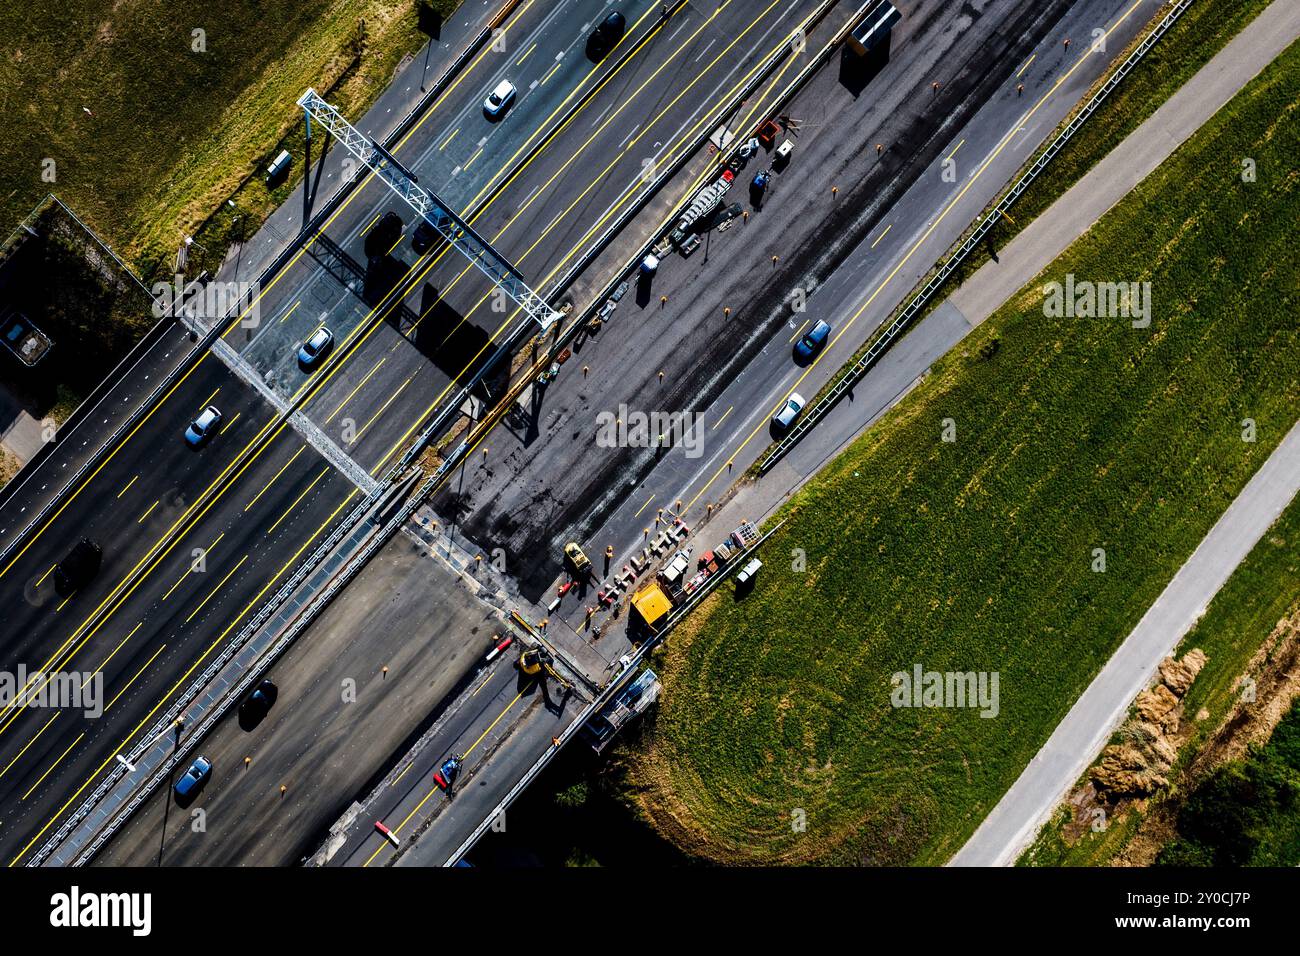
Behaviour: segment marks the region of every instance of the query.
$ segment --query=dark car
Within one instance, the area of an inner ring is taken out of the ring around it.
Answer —
[[[794,355],[797,361],[808,362],[819,353],[826,343],[832,328],[827,322],[819,320],[808,333],[801,337],[794,347]]]
[[[385,255],[391,250],[400,239],[404,226],[404,222],[398,214],[392,211],[388,211],[382,217],[378,223],[366,234],[364,242],[364,250],[367,257],[371,259]]]
[[[249,696],[239,706],[239,721],[242,727],[248,728],[254,726],[262,720],[273,706],[278,696],[278,688],[271,680],[265,679],[260,682]]]
[[[209,779],[212,769],[212,764],[206,757],[198,756],[174,786],[174,792],[178,802],[187,802],[196,796]]]
[[[590,60],[599,61],[609,54],[622,38],[626,27],[626,21],[622,14],[616,11],[610,13],[593,31],[588,38],[586,46],[586,54]]]
[[[69,595],[89,582],[99,571],[102,560],[102,550],[93,541],[82,538],[56,567],[54,573],[54,580],[56,591],[63,596]]]
[[[421,220],[414,231],[411,242],[412,249],[421,256],[432,246],[439,236],[438,231],[427,221]]]

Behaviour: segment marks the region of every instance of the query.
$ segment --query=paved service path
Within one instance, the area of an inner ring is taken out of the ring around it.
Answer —
[[[1300,489],[1300,425],[1296,424],[1237,497],[1055,730],[1051,737],[949,865],[965,866],[1012,865],[1071,786],[1079,778],[1126,714],[1133,699],[1151,680],[1160,660],[1169,654],[1204,611],[1215,594]],[[998,262],[984,266],[952,300],[970,320],[980,321],[1033,276],[1213,115],[1300,34],[1300,5],[1291,0],[1276,0],[1082,180],[1012,242]]]

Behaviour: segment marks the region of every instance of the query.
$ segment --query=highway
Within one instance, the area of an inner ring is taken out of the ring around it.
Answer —
[[[964,226],[1108,61],[1059,42],[1095,23],[1113,24],[1112,55],[1151,13],[1155,0],[1088,0],[967,6],[919,0],[903,8],[891,62],[864,90],[843,82],[843,62],[823,69],[790,111],[798,122],[795,159],[751,217],[689,260],[666,261],[650,296],[628,297],[611,327],[587,341],[536,409],[531,431],[496,429],[436,505],[476,550],[501,548],[524,601],[542,602],[556,578],[563,540],[616,544],[620,560],[638,547],[662,507],[695,523],[760,449],[768,411],[795,382],[810,395]],[[377,476],[517,320],[510,309],[495,310],[485,281],[453,256],[414,255],[408,242],[410,217],[378,182],[358,187],[318,238],[260,295],[257,323],[233,321],[223,337],[241,376],[207,355],[0,576],[0,585],[30,595],[10,660],[103,670],[113,704],[100,722],[19,707],[0,716],[0,850],[15,864],[359,494],[353,475],[327,463],[341,455]],[[602,66],[581,58],[580,44],[601,4],[519,5],[506,51],[481,53],[394,153],[466,215],[543,291],[645,184],[644,172],[721,116],[721,106],[815,4],[685,4],[664,20],[656,3],[628,11],[629,33]],[[425,750],[428,759],[487,740],[496,776],[476,779],[481,794],[448,816],[466,818],[539,753],[534,737],[572,717],[546,718],[522,687],[514,700],[498,667],[484,692],[492,706],[445,728],[445,746]],[[593,450],[594,416],[622,402],[635,409],[697,411],[709,427],[703,459],[641,449]],[[45,575],[81,529],[105,545],[105,568],[84,592],[53,602]],[[787,349],[805,315],[792,320],[787,299],[797,283],[809,290],[810,309],[833,316],[839,337],[808,370],[791,367]],[[229,839],[269,858],[298,850],[340,809],[337,786],[305,790],[299,822],[271,848],[241,829]],[[268,750],[268,775],[338,756],[338,737],[307,747],[304,724]],[[363,235],[387,209],[397,209],[409,227],[378,269],[367,266]],[[178,440],[186,419],[210,401],[226,412],[226,430],[196,455]],[[329,364],[310,377],[295,366],[295,345],[323,321],[339,338]],[[756,122],[801,61],[793,56],[730,121],[742,130]],[[478,107],[487,89],[508,74],[521,98],[500,123],[488,124]],[[403,817],[431,803],[423,770],[395,793],[391,813]],[[195,863],[221,856],[202,840],[184,852],[174,836],[163,845]],[[597,90],[555,136],[546,133],[589,82]],[[276,411],[297,402],[314,428],[279,423]],[[367,863],[376,846],[360,843],[337,861]],[[304,689],[323,665],[319,659],[290,683]],[[581,606],[570,602],[561,613],[580,629]],[[945,159],[958,161],[956,182],[939,175]],[[390,288],[400,307],[375,310]],[[140,854],[147,841],[138,835],[122,852]],[[234,801],[214,780],[212,801]],[[539,140],[546,144],[533,160],[520,161]],[[523,726],[518,750],[505,732]],[[440,679],[460,680],[463,662]]]
[[[362,234],[394,200],[372,181],[356,190],[313,241],[222,336],[255,376],[233,377],[212,353],[205,356],[0,572],[0,584],[20,610],[10,662],[80,670],[102,668],[112,705],[103,719],[92,723],[19,705],[0,716],[0,850],[16,865],[93,782],[358,495],[358,487],[321,457],[319,436],[278,421],[277,405],[297,401],[331,443],[375,475],[447,395],[451,384],[506,326],[485,307],[469,324],[469,342],[440,355],[444,337],[430,347],[402,327],[402,318],[372,315],[378,293],[364,282],[339,282],[364,256]],[[508,58],[488,48],[470,64],[395,152],[428,182],[439,169],[487,170],[475,193],[484,193],[577,90],[604,68],[567,53],[586,38],[574,21],[590,22],[601,3],[543,5],[524,2],[508,30],[524,37]],[[718,36],[770,37],[800,6],[771,7],[758,17],[732,3],[702,15],[690,4],[668,19],[629,15],[629,34],[604,63],[618,64],[626,85],[607,84],[574,119],[602,110],[645,109],[647,133],[688,125],[700,104],[690,97],[656,109],[647,102],[674,101],[673,83],[693,81],[662,65],[718,47],[699,67],[705,82],[722,85],[764,54]],[[525,176],[520,168],[499,202],[560,210],[581,234],[591,231],[601,215],[580,200],[592,182],[584,155],[610,155],[610,143],[625,137],[623,122],[596,121],[580,142],[565,140],[561,157],[550,142]],[[398,282],[415,320],[471,313],[486,291],[480,280],[457,282],[463,267],[414,257],[404,241],[388,253],[388,282]],[[104,546],[105,563],[96,580],[65,603],[48,597],[49,571],[81,534]],[[484,93],[505,70],[520,81],[549,61],[532,88],[494,129],[476,111]],[[291,350],[324,319],[339,339],[329,363],[312,377],[293,366]],[[196,454],[178,440],[186,420],[210,402],[226,415],[222,433]],[[470,121],[490,136],[492,151],[454,158]],[[498,231],[506,255],[521,256],[523,246],[511,247],[508,221]],[[639,182],[641,165],[628,158],[625,181]],[[616,175],[604,173],[599,181],[625,193]],[[418,163],[421,155],[434,164],[430,173]],[[516,243],[533,240],[520,230]]]
[[[547,391],[533,430],[490,435],[495,460],[504,441],[508,466],[474,460],[463,469],[463,482],[439,502],[445,515],[461,515],[461,532],[475,545],[552,558],[516,563],[523,598],[542,602],[553,594],[563,540],[580,539],[594,556],[613,543],[616,568],[662,526],[655,519],[680,511],[693,527],[711,511],[705,492],[716,484],[717,501],[765,445],[767,411],[804,375],[810,395],[865,338],[1023,162],[1159,5],[1114,1],[1001,11],[973,28],[950,10],[914,4],[896,34],[892,63],[858,96],[843,86],[834,67],[824,69],[788,110],[801,126],[791,167],[742,229],[754,231],[718,235],[707,260],[699,252],[669,284],[660,284],[666,271],[683,268],[675,258],[662,266],[651,295],[614,317],[612,328],[586,340],[577,356],[591,370],[586,376],[566,370]],[[703,457],[691,460],[682,447],[658,456],[651,449],[592,449],[596,414],[622,402],[634,409],[700,411],[706,428]],[[417,793],[384,819],[421,833],[421,815],[435,823],[399,855],[358,826],[353,835],[383,860],[440,862],[469,830],[457,813],[431,801],[416,813]],[[831,358],[803,370],[789,360],[790,343],[814,316],[823,315],[852,332],[831,348]],[[499,799],[544,747],[532,722],[520,715],[520,741],[493,754],[497,775],[485,783]],[[699,550],[724,536],[742,517],[759,519],[775,502],[759,497],[751,514],[732,508],[691,541]],[[607,658],[628,648],[620,622],[601,612],[590,637]],[[1078,35],[1095,22],[1107,25],[1107,53],[1069,52],[1061,37]],[[875,140],[903,154],[856,185],[853,172]],[[558,616],[577,631],[584,630],[587,600],[565,598]],[[808,314],[791,317],[787,295],[811,273]],[[823,202],[842,233],[805,212]],[[835,213],[830,190],[840,182],[845,213]],[[473,802],[485,814],[495,802],[476,788]],[[447,753],[473,741],[464,735],[440,746]],[[959,157],[957,178],[944,177],[945,163]],[[838,250],[827,237],[845,236]],[[816,455],[816,432],[806,451]],[[509,451],[517,440],[527,454]],[[751,445],[747,461],[736,454]]]
[[[464,494],[438,500],[444,515],[458,514],[464,535],[479,545],[550,559],[528,562],[520,584],[530,601],[553,591],[564,541],[582,541],[596,554],[613,545],[618,568],[673,516],[698,526],[770,441],[768,417],[792,389],[810,399],[952,242],[1158,6],[1149,0],[1083,0],[1079,3],[999,5],[968,25],[960,12],[944,4],[903,4],[889,65],[858,95],[842,83],[835,64],[823,70],[787,110],[800,123],[792,162],[747,221],[711,238],[711,251],[665,261],[648,296],[623,299],[609,329],[587,340],[577,353],[588,376],[566,372],[547,389],[532,432],[494,433],[492,462],[467,466]],[[624,406],[631,410],[683,412],[699,417],[703,441],[694,449],[594,448],[597,416]],[[835,328],[833,340],[813,364],[801,368],[790,359],[791,343],[814,319],[825,317]],[[1106,56],[1064,47],[1061,39],[1094,23],[1113,25]],[[566,601],[560,612],[576,627],[586,612],[581,601]],[[806,313],[790,308],[796,286],[806,295]],[[945,161],[952,161],[955,178],[944,177]]]

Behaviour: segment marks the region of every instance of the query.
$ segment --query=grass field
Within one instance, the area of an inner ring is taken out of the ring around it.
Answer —
[[[1228,3],[1199,1],[1193,4],[1108,97],[1013,205],[1013,219],[1001,218],[989,237],[994,248],[1006,246],[1021,230],[1073,185],[1166,101],[1168,97],[1200,69],[1273,0],[1238,0]],[[989,243],[974,249],[931,299],[930,311],[940,303],[991,257]],[[1020,169],[1026,170],[1055,137],[1054,132]],[[946,260],[966,239],[974,225],[956,241],[941,261]],[[850,364],[865,353],[875,339],[874,335],[858,350]],[[832,389],[833,381],[819,390],[817,398]],[[918,288],[930,279],[929,274],[916,284]],[[1166,11],[1160,10],[1157,21]]]
[[[272,155],[281,137],[299,122],[293,103],[308,85],[331,90],[331,98],[349,114],[360,110],[387,84],[400,57],[421,48],[413,0],[299,0],[293,3],[266,3],[259,0],[196,0],[180,7],[155,0],[75,0],[71,4],[34,0],[0,7],[0,106],[6,117],[6,134],[0,142],[0,234],[14,227],[46,192],[56,192],[145,276],[169,263],[182,236],[193,233]],[[269,212],[277,198],[260,189],[241,194],[246,226]],[[455,0],[437,0],[436,6],[445,14],[457,5]],[[53,160],[53,182],[43,177]]]
[[[1300,601],[1300,498],[1292,502],[1228,580],[1202,617],[1179,645],[1178,656],[1193,648],[1201,648],[1209,658],[1184,699],[1184,726],[1190,731],[1175,766],[1175,773],[1187,766],[1242,694],[1237,682],[1279,621],[1295,613]],[[1054,818],[1056,825],[1047,825],[1021,862],[1031,865],[1106,865],[1125,846],[1145,814],[1134,812],[1101,832],[1090,832],[1070,846],[1061,838],[1061,816]],[[1169,796],[1180,800],[1179,778],[1173,776]]]
[[[728,587],[676,632],[659,663],[667,684],[660,712],[634,774],[642,808],[685,852],[727,862],[942,863],[962,844],[1290,425],[1300,409],[1300,322],[1296,321],[1298,259],[1294,223],[1300,215],[1295,111],[1300,102],[1300,46],[1291,48],[1140,187],[933,370],[931,377],[781,510],[788,522],[765,546],[765,568],[752,595],[736,601]],[[1127,319],[1044,317],[1042,283],[1069,273],[1092,281],[1150,281],[1154,306],[1150,328],[1133,328]],[[890,704],[891,675],[916,666],[932,671],[997,672],[1000,682],[999,716],[986,720],[973,709],[897,709]],[[1258,182],[1242,182],[1242,156],[1257,161]],[[1241,440],[1246,417],[1257,422],[1257,441]],[[951,418],[956,441],[940,440]]]

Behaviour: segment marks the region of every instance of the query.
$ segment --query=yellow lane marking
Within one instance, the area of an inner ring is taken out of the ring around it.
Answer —
[[[886,228],[877,238],[872,244],[871,247],[873,249],[882,241],[891,229],[893,224],[891,223]]]
[[[135,482],[139,478],[139,474],[135,474],[116,496],[119,500]]]
[[[654,499],[656,497],[652,494],[638,511],[635,513],[634,518],[639,517],[649,506]]]
[[[280,477],[306,449],[307,445],[302,445],[268,481],[263,487],[248,503],[243,510],[246,514],[254,505],[262,496]]]
[[[512,701],[507,705],[469,749],[462,756],[462,760],[466,759],[469,755],[523,696],[523,691],[520,691]],[[440,788],[435,783],[429,792],[407,815],[397,827],[392,828],[392,833],[397,834],[419,811],[435,793],[440,792]],[[370,865],[383,849],[390,846],[386,841],[381,840],[380,845],[364,864],[363,868]]]
[[[163,643],[154,653],[131,678],[106,706],[105,713],[117,702],[144,672],[161,654],[166,649],[167,645]]]
[[[959,142],[948,155],[945,159],[945,161],[950,160],[965,142],[965,138],[962,138]]]
[[[791,344],[800,336],[811,320],[807,318],[803,323],[789,340],[789,344]]]
[[[297,300],[281,317],[279,321],[283,322],[291,316],[301,304],[301,300]]]
[[[299,495],[288,507],[283,513],[271,526],[265,534],[269,536],[294,510],[301,501],[329,471],[329,467],[325,467],[318,475]]]
[[[727,410],[711,430],[714,430],[722,424],[730,414],[734,407],[735,406],[730,406]]]
[[[1016,74],[1017,78],[1020,78],[1025,72],[1036,58],[1036,52],[1028,59]]]
[[[237,572],[248,559],[248,555],[246,554],[202,601],[186,619],[185,623],[189,623],[202,609],[220,590],[233,574]]]
[[[393,455],[397,453],[415,430],[424,420],[439,404],[450,390],[451,386],[450,383],[428,406],[421,414],[413,417],[413,423],[402,436],[401,435],[389,450],[379,461],[371,471],[372,475],[376,473],[383,468]],[[635,192],[638,184],[634,182],[614,204],[606,215],[602,217],[600,221],[590,229],[588,231],[577,244],[575,244],[568,256],[555,266],[540,284],[543,285],[548,281],[575,255],[579,252],[583,245],[605,221],[618,212],[620,205],[627,197]],[[518,315],[520,310],[516,309],[514,313],[508,315],[498,328],[483,346],[479,350],[477,354],[466,363],[466,368],[470,367],[477,361],[478,361],[490,346]],[[739,89],[748,82],[755,72],[761,67],[764,57],[752,68],[748,74],[740,79],[727,94],[722,97],[721,101],[725,102]],[[703,124],[710,121],[710,115],[706,114],[700,118],[692,128],[684,133],[680,136],[678,142],[673,148],[675,148],[688,141],[691,135]],[[525,170],[529,164],[525,164],[504,184],[507,186]],[[703,180],[715,172],[711,167],[705,174],[701,176],[696,185],[703,182]],[[651,38],[654,34],[653,29],[641,42],[641,46]],[[492,241],[494,241],[510,226],[508,222]],[[687,45],[695,38],[695,34],[683,41],[683,46]],[[420,317],[421,320],[431,312],[434,306],[430,306],[426,313]],[[491,420],[494,422],[500,418],[501,414],[495,414]],[[475,307],[481,306],[482,302],[486,301],[487,296],[484,296]],[[750,114],[752,116],[759,106],[760,100]],[[719,8],[718,12],[725,8],[726,4]],[[484,190],[480,192],[480,196],[488,188],[484,186]],[[601,175],[602,178],[608,170],[608,167]],[[561,127],[555,135],[562,131],[564,127]],[[686,191],[689,195],[694,189]],[[647,127],[643,134],[648,131],[650,127]],[[575,200],[575,205],[581,200]],[[679,11],[685,7],[678,7]],[[781,46],[787,41],[783,40]],[[606,79],[612,79],[612,76]],[[418,319],[416,325],[419,325]],[[707,27],[708,20],[705,24]],[[414,327],[410,331],[414,331]],[[435,301],[434,305],[438,304]],[[479,441],[483,440],[480,437]]]
[[[158,499],[143,513],[137,521],[138,524],[142,523],[156,508],[162,499]]]
[[[41,784],[58,765],[63,759],[84,737],[86,733],[82,732],[65,750],[38,779],[26,793],[20,798],[20,802],[25,801],[30,794]]]
[[[404,381],[380,407],[357,433],[349,444],[354,446],[369,428],[387,409],[414,378],[416,374],[413,374]]]
[[[722,4],[675,50],[666,57],[659,67],[613,110],[547,181],[532,193],[519,209],[493,237],[491,242],[497,242],[569,169],[602,134],[636,99],[673,61],[697,37],[730,5],[731,0]],[[764,10],[705,67],[629,142],[620,148],[613,159],[560,215],[554,219],[516,261],[521,262],[565,220],[571,211],[584,201],[590,191],[603,184],[609,171],[699,82],[713,67],[777,6],[780,0],[772,0],[771,4]],[[492,293],[488,291],[442,341],[444,345]],[[470,263],[443,291],[443,298],[474,268]],[[561,264],[561,266],[580,250],[582,244],[594,230],[594,226]],[[526,168],[527,164],[505,182],[506,187]],[[639,176],[632,185],[633,192],[642,182]],[[623,201],[621,196],[615,205]]]
[[[168,391],[150,410],[125,438],[82,483],[0,571],[1,579],[64,511],[130,441],[135,435],[172,396],[198,367],[211,356],[211,351],[205,353]],[[474,71],[484,61],[491,49],[490,45],[484,47],[471,63],[436,100],[421,118],[393,148],[394,154],[407,143],[431,116],[439,115],[438,108]],[[262,288],[244,311],[235,316],[222,334],[223,338],[233,332],[260,300],[269,293],[282,278],[292,272],[292,268],[315,242],[314,238],[303,245],[267,285]],[[366,178],[322,225],[320,231],[324,232],[363,191],[363,187],[375,176],[370,172]],[[513,15],[519,19],[532,6],[535,0],[527,0]]]
[[[439,151],[443,151],[455,138],[460,131],[460,127],[457,127],[443,142],[439,148]]]
[[[162,600],[167,600],[174,591],[181,585],[188,575],[195,571],[196,560],[187,565],[185,572],[180,576],[172,587],[167,591]],[[203,557],[206,561],[207,556],[220,540],[224,537],[225,533],[223,530],[203,552]]]
[[[22,756],[40,737],[45,731],[63,711],[56,711],[50,718],[25,746],[22,748],[0,772],[1,779],[9,770]]]
[[[772,4],[729,44],[671,101],[634,137],[622,147],[614,158],[546,229],[535,240],[516,260],[516,265],[526,259],[577,206],[584,201],[589,193],[603,183],[614,166],[633,150],[636,145],[689,91],[695,84],[705,77],[750,30],[778,4],[779,0],[773,0]],[[548,281],[583,248],[586,242],[611,218],[619,212],[623,203],[643,184],[639,176],[627,186],[623,192],[562,260],[557,263],[541,284]],[[789,58],[780,71],[773,77],[764,93],[757,99],[744,120],[733,125],[738,129],[748,128],[749,123],[763,100],[774,88],[789,67],[799,59],[797,55]],[[551,179],[532,195],[524,205],[493,238],[494,243],[521,217],[534,200],[539,198],[577,156],[575,155]],[[692,127],[681,134],[676,142],[667,152],[671,152],[689,141],[690,137],[705,123],[710,121],[711,112],[705,112]],[[719,102],[727,102],[734,91],[740,89],[762,66],[766,56],[760,58],[747,74]],[[480,298],[462,320],[462,324],[479,309],[492,293],[489,292]],[[621,107],[589,139],[588,144],[622,111]],[[468,266],[444,291],[445,296],[469,270]],[[506,321],[512,321],[520,310],[516,310]],[[725,9],[725,4],[717,9],[715,16]],[[788,38],[778,44],[778,48],[788,42]]]
[[[152,720],[154,715],[189,678],[192,674],[248,613],[292,564],[296,563],[302,553],[351,501],[358,493],[355,488],[289,559],[248,604],[232,621],[170,689],[104,761],[50,818],[43,826],[9,863],[10,867],[15,866],[43,836],[68,807],[72,805],[95,779],[116,757],[133,737]]]
[[[521,66],[535,50],[538,44],[535,41],[528,49],[520,59],[516,61],[516,66]]]
[[[372,369],[367,374],[338,405],[326,420],[326,424],[330,424],[343,408],[370,379],[386,361],[386,357],[381,357]]]
[[[109,662],[115,657],[118,652],[142,626],[143,622],[141,620],[122,640],[100,663],[94,672],[88,676],[82,685],[83,689],[92,678],[95,673],[102,673]]]
[[[476,151],[466,163],[463,168],[467,171],[483,153],[485,148],[479,147]]]
[[[58,565],[56,563],[47,570],[36,583],[36,587],[39,588],[43,583],[55,569]]]
[[[1065,74],[1058,78],[1051,88],[1007,132],[994,150],[894,268],[880,283],[823,351],[798,378],[791,389],[772,410],[773,415],[828,353],[829,355],[837,341],[845,334],[905,265],[1011,141],[1015,134],[1082,65],[1096,46],[1089,46],[1085,52]],[[724,463],[704,484],[686,506],[687,511],[728,468]],[[729,462],[766,427],[767,421],[765,417],[728,458]],[[1107,37],[1123,23],[1143,1],[1136,0],[1106,32],[1103,38]]]
[[[225,431],[229,429],[241,416],[243,412],[238,412],[224,423],[217,433],[218,436],[223,435]]]

